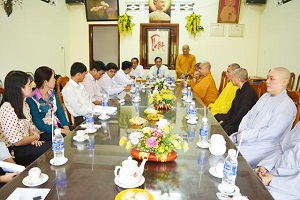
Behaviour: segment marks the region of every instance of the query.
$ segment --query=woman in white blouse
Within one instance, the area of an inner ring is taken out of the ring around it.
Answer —
[[[20,71],[12,71],[7,74],[4,82],[5,92],[1,103],[0,112],[0,136],[1,140],[5,143],[14,158],[15,162],[22,165],[28,165],[36,159],[51,147],[51,142],[40,141],[40,134],[36,127],[34,126],[31,118],[30,111],[28,104],[25,102],[25,98],[31,96],[31,82],[27,73]]]

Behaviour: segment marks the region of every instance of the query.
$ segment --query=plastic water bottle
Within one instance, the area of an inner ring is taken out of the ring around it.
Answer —
[[[184,81],[183,91],[187,91],[187,81]]]
[[[146,76],[146,84],[149,84],[150,82],[150,77],[148,76]]]
[[[192,100],[192,96],[191,87],[188,87],[187,90],[187,95],[186,96],[188,97],[185,99],[189,101]]]
[[[88,129],[93,129],[94,127],[94,120],[93,109],[91,105],[87,110],[87,113],[85,117],[87,128]]]
[[[103,108],[103,112],[106,112],[108,105],[108,97],[105,93],[103,96],[102,106]]]
[[[236,156],[236,150],[234,149],[229,149],[228,151],[228,155],[225,160],[224,163],[223,173],[222,184],[224,191],[232,192],[234,189],[237,172],[238,162]]]
[[[52,148],[54,152],[54,158],[56,162],[60,162],[64,157],[64,139],[61,133],[61,129],[56,129],[55,128],[54,133],[52,144]]]
[[[208,135],[209,131],[208,120],[205,116],[204,118],[203,116],[202,121],[200,128],[200,143],[208,143]]]
[[[188,118],[191,119],[195,119],[196,117],[196,111],[195,102],[194,101],[192,102],[191,103],[189,107],[188,114]]]
[[[139,97],[140,96],[140,92],[139,87],[136,87],[135,90],[135,97]]]
[[[135,82],[133,80],[131,83],[131,89],[134,89],[135,87]]]

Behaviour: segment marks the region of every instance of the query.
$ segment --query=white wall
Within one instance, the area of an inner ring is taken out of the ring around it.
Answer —
[[[1,4],[0,11],[0,77],[3,82],[5,75],[11,70],[21,70],[34,72],[36,68],[42,65],[46,65],[54,69],[56,73],[63,74],[65,73],[65,60],[68,60],[69,50],[69,12],[66,3],[59,1],[57,6],[53,6],[41,1],[34,1],[23,1],[22,7],[17,5],[13,7],[13,12],[8,18],[6,15]]]
[[[299,10],[300,6],[300,0],[294,0],[290,2],[278,7],[275,6],[275,1],[269,1],[262,15],[261,26],[261,35],[259,44],[259,51],[258,74],[262,76],[266,76],[269,69],[276,67],[286,67],[296,74],[297,77],[300,73],[300,32],[300,14]]]

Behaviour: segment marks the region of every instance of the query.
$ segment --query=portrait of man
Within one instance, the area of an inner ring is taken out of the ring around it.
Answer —
[[[170,18],[171,13],[170,10],[171,4],[171,0],[149,0],[149,21],[152,22],[158,21],[159,22],[165,21],[166,22],[170,22],[171,16]]]
[[[219,3],[218,21],[218,23],[238,23],[239,16],[240,0],[220,0]]]

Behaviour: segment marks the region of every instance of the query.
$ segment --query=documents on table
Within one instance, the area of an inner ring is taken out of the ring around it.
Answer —
[[[41,200],[45,199],[50,190],[51,189],[45,188],[16,188],[10,195],[7,199],[8,200],[17,200],[15,199],[24,200]]]

